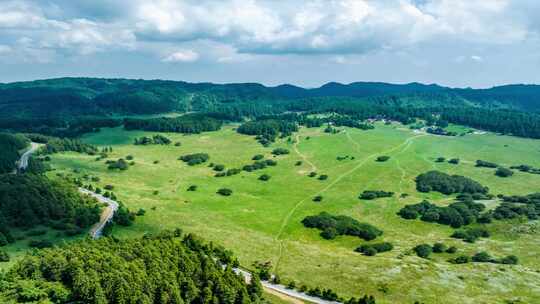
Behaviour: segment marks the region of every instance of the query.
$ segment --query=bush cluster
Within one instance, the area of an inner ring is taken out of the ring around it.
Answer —
[[[356,219],[346,216],[341,215],[339,216],[334,216],[326,212],[322,212],[318,215],[312,216],[308,216],[302,220],[302,224],[306,227],[311,228],[316,228],[322,231],[321,236],[326,239],[333,239],[340,235],[345,235],[356,236],[365,240],[372,240],[383,234],[383,232],[370,224],[358,222]]]

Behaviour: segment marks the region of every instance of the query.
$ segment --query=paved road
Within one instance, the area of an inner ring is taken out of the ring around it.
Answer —
[[[285,286],[271,283],[267,281],[261,281],[262,286],[266,289],[278,292],[278,293],[286,295],[295,299],[299,299],[309,303],[324,304],[336,304],[341,302],[328,301],[317,297],[310,296],[304,293],[291,289],[287,289]],[[251,273],[242,269],[234,268],[233,270],[238,274],[242,274],[247,282],[251,281]]]
[[[18,163],[18,171],[20,172],[25,170],[28,166],[28,162],[30,155],[37,151],[37,149],[41,146],[37,143],[31,142],[31,146],[30,149],[23,153]]]
[[[79,192],[91,196],[95,198],[102,203],[107,204],[106,209],[102,212],[101,217],[99,222],[94,225],[90,231],[91,237],[95,239],[101,237],[103,230],[107,223],[111,221],[114,217],[114,213],[118,210],[119,204],[115,201],[101,195],[88,190],[83,188],[79,188]]]

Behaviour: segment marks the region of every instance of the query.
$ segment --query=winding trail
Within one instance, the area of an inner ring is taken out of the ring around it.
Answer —
[[[296,203],[294,207],[290,211],[283,220],[279,230],[275,238],[276,241],[279,241],[279,255],[274,269],[277,270],[281,259],[283,254],[283,241],[280,239],[284,231],[290,220],[290,219],[299,207],[308,200],[313,197],[321,194],[329,189],[346,177],[361,168],[367,161],[376,157],[382,154],[387,154],[399,149],[404,146],[410,145],[413,140],[420,137],[427,136],[424,134],[408,137],[404,142],[388,150],[374,153],[369,155],[359,162],[356,166],[342,174],[337,177],[337,178],[317,192],[309,196],[307,196],[303,199]]]
[[[300,142],[300,136],[301,135],[297,134],[295,139],[295,143],[293,144],[293,148],[294,150],[303,160],[304,161],[311,166],[311,170],[312,172],[316,172],[317,171],[317,167],[303,154],[298,150],[298,145]]]

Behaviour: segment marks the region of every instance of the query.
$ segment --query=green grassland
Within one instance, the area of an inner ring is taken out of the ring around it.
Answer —
[[[540,239],[538,232],[530,234],[518,233],[519,227],[528,224],[519,222],[497,222],[488,226],[493,236],[470,244],[449,237],[453,230],[447,226],[401,219],[396,213],[402,206],[426,199],[442,205],[450,203],[453,198],[436,193],[420,193],[415,190],[414,178],[419,174],[432,169],[470,177],[490,187],[492,194],[526,194],[540,190],[540,175],[517,172],[510,178],[496,177],[493,169],[474,168],[474,160],[481,159],[507,165],[528,164],[540,168],[540,141],[488,134],[447,137],[416,133],[403,126],[378,124],[374,130],[364,131],[347,128],[337,134],[325,134],[322,128],[303,128],[288,141],[284,139],[266,148],[257,143],[253,137],[237,134],[231,125],[219,131],[196,135],[164,134],[174,142],[181,141],[181,146],[134,146],[134,138],[155,133],[116,128],[85,136],[83,141],[100,146],[113,146],[109,159],[134,155],[135,165],[123,172],[108,170],[103,160],[95,162],[95,157],[74,153],[53,154],[51,176],[61,172],[78,176],[87,174],[100,176],[99,186],[112,184],[119,199],[134,211],[143,208],[148,212],[131,227],[115,227],[114,235],[121,237],[132,237],[166,228],[180,227],[233,250],[243,266],[249,268],[254,261],[271,261],[275,271],[285,281],[294,280],[299,284],[331,288],[344,296],[375,295],[379,303],[501,303],[508,300],[520,300],[524,303],[540,302]],[[304,228],[300,221],[305,217],[322,211],[350,216],[381,228],[385,233],[374,242],[387,241],[394,243],[394,250],[371,257],[355,253],[354,249],[365,241],[344,235],[330,241],[320,238],[319,231]],[[459,247],[458,253],[473,254],[484,249],[496,256],[515,254],[520,258],[520,265],[480,264],[453,265],[447,262],[450,254],[433,254],[430,260],[418,258],[409,251],[415,244],[441,242]],[[208,163],[223,164],[228,168],[239,168],[250,163],[255,153],[277,160],[278,166],[217,179]],[[178,159],[182,154],[206,152],[212,157],[207,164],[190,167]],[[395,197],[370,201],[358,200],[358,194],[364,190],[396,191]],[[461,158],[460,165],[434,162],[438,156]],[[290,154],[273,157],[270,152],[276,146],[290,149]],[[224,186],[235,191],[230,197],[219,196],[216,191]],[[324,181],[306,176],[312,171],[330,176]],[[390,160],[380,163],[374,159],[381,155],[391,156]],[[272,178],[265,182],[257,179],[264,172]],[[198,185],[198,191],[186,192],[189,185]],[[323,195],[322,202],[312,202],[315,195]],[[335,158],[346,155],[355,157],[340,161]],[[303,161],[302,166],[294,166],[299,159]],[[405,198],[399,198],[401,193],[410,194]]]

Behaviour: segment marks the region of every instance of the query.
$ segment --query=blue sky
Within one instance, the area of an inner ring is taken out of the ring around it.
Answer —
[[[115,77],[219,82],[259,82],[270,85],[289,83],[310,87],[333,81],[348,83],[356,81],[419,82],[464,87],[486,87],[508,83],[540,83],[540,0],[297,0],[293,1],[231,0],[212,1],[196,0],[0,0],[0,82],[6,82],[68,76]]]

